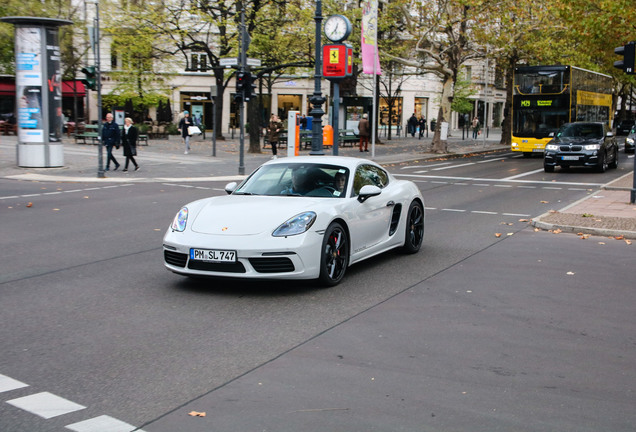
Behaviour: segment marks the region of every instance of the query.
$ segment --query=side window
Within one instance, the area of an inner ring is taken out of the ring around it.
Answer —
[[[388,174],[381,168],[371,165],[362,165],[357,168],[354,179],[354,195],[358,195],[361,188],[366,185],[373,185],[382,188],[386,187],[389,181]]]

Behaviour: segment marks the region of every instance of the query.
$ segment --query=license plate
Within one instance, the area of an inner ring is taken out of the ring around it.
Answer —
[[[236,251],[228,250],[219,250],[197,249],[190,249],[190,259],[194,260],[212,262],[229,262],[231,263],[236,262]]]
[[[562,156],[561,160],[577,160],[578,162],[579,158],[578,156],[577,156]]]
[[[536,148],[531,151],[535,152],[544,152],[544,149],[538,149]]]

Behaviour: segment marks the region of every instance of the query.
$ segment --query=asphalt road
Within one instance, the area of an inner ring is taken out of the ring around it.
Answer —
[[[419,255],[407,256],[389,253],[352,267],[341,285],[325,291],[303,283],[248,283],[233,281],[191,281],[165,271],[162,264],[161,237],[182,203],[221,192],[223,183],[186,184],[172,183],[119,184],[18,182],[1,180],[0,320],[0,430],[9,432],[62,431],[69,425],[98,417],[114,431],[142,427],[146,431],[374,431],[555,431],[632,431],[636,420],[633,384],[636,380],[633,272],[636,249],[621,241],[532,231],[525,220],[551,209],[559,209],[624,173],[627,163],[602,175],[574,169],[567,173],[544,174],[540,159],[527,160],[504,153],[482,157],[391,166],[392,173],[418,182],[427,205],[425,244]],[[29,395],[57,396],[84,408],[67,407],[58,398],[48,402],[60,415],[43,414]],[[188,417],[190,411],[206,412],[206,417]],[[70,430],[98,431],[81,424]]]

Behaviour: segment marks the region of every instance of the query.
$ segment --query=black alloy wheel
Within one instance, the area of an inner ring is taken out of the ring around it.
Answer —
[[[603,152],[599,154],[599,160],[598,164],[596,168],[598,173],[604,173],[607,169],[608,168],[607,159],[605,152]]]
[[[405,243],[401,250],[405,253],[412,254],[418,252],[422,244],[424,232],[424,210],[422,204],[418,201],[413,201],[410,205],[407,215],[406,224]]]
[[[347,232],[339,222],[333,222],[327,229],[323,239],[319,280],[322,285],[330,287],[338,284],[344,277],[349,261],[349,244]]]
[[[607,166],[612,169],[617,169],[618,167],[618,159],[619,157],[618,152],[618,148],[615,148],[612,162]]]

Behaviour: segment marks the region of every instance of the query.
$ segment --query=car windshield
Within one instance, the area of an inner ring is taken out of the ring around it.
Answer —
[[[602,125],[598,124],[588,123],[582,124],[572,124],[564,125],[559,132],[557,136],[560,137],[565,137],[572,138],[576,137],[595,138],[603,138],[603,129]]]
[[[341,166],[311,163],[280,163],[262,166],[240,185],[233,193],[239,195],[293,196],[323,197],[330,198],[340,198],[345,197],[349,181],[349,169]]]

